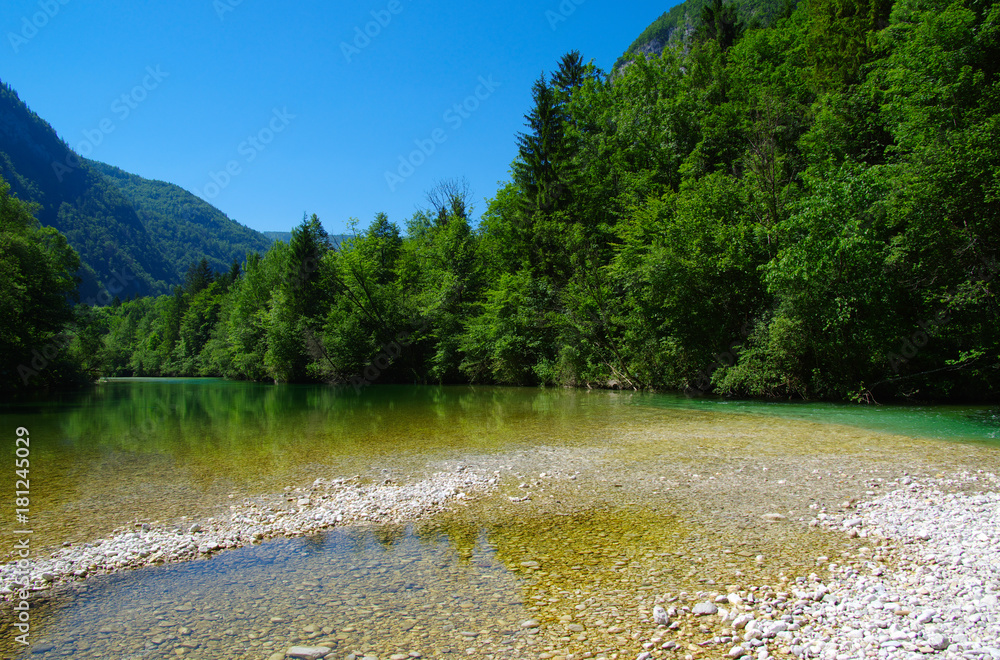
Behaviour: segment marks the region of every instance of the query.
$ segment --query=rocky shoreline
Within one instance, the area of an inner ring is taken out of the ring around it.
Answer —
[[[778,585],[734,586],[724,593],[671,596],[661,599],[652,616],[662,632],[645,643],[638,660],[654,658],[658,651],[685,652],[687,660],[708,647],[717,649],[730,658],[763,660],[775,655],[838,660],[865,658],[916,660],[927,655],[975,660],[1000,660],[1000,549],[1000,480],[995,474],[982,472],[919,482],[904,476],[887,495],[855,505],[856,509],[836,514],[821,513],[809,524],[867,540],[854,557],[817,557],[815,572]],[[667,639],[671,631],[698,619],[723,627],[713,638],[686,645]]]
[[[286,488],[284,493],[245,500],[231,506],[225,520],[210,518],[205,523],[195,522],[184,528],[137,523],[135,530],[118,530],[108,538],[65,547],[44,558],[31,559],[28,573],[22,572],[14,561],[0,566],[0,600],[10,600],[21,591],[37,592],[68,581],[147,566],[188,560],[280,536],[302,536],[338,525],[381,524],[415,520],[443,510],[455,502],[482,495],[497,486],[499,479],[497,475],[459,465],[452,470],[436,473],[422,480],[400,485],[387,478],[381,483],[363,483],[357,478],[317,479],[308,487]]]
[[[996,474],[981,471],[944,476],[870,478],[867,490],[837,507],[811,505],[811,517],[792,519],[776,512],[761,515],[765,525],[788,526],[857,542],[851,550],[815,557],[815,569],[808,575],[785,574],[766,583],[746,584],[750,575],[725,585],[722,576],[708,573],[701,582],[718,583],[717,591],[662,592],[650,586],[629,593],[637,598],[638,612],[620,619],[606,616],[616,609],[580,603],[575,614],[554,620],[543,610],[516,625],[515,647],[476,649],[487,657],[526,657],[556,660],[626,660],[728,658],[760,660],[776,657],[829,660],[913,660],[926,656],[973,660],[1000,660],[998,591],[1000,584],[1000,482]],[[519,468],[565,466],[582,455],[538,448],[517,457],[508,455],[442,464],[429,477],[400,484],[384,477],[316,479],[311,485],[234,503],[226,515],[177,527],[138,523],[135,529],[121,529],[107,539],[60,548],[49,558],[33,561],[29,581],[20,580],[12,563],[0,567],[0,594],[7,601],[23,587],[35,591],[47,591],[57,584],[144,566],[208,557],[220,551],[283,536],[301,536],[339,525],[395,523],[420,519],[467,502],[502,501],[513,507],[545,506],[554,486],[578,488],[577,473],[537,473],[529,482]],[[301,637],[301,643],[267,657],[343,657],[343,644],[336,652],[323,645],[323,630]],[[593,650],[581,652],[557,651],[571,635]],[[537,561],[521,561],[524,576],[540,575]],[[588,492],[596,486],[590,481],[582,486]],[[555,497],[563,499],[568,491],[557,491]],[[621,561],[614,570],[627,570]]]

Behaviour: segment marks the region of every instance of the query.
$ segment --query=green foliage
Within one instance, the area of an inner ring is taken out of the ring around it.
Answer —
[[[552,348],[555,343],[555,324],[559,322],[554,313],[554,293],[544,280],[532,277],[529,271],[522,270],[512,274],[504,274],[496,285],[487,292],[481,313],[469,321],[468,330],[462,342],[462,349],[466,356],[461,365],[461,370],[472,382],[489,381],[503,384],[524,385],[537,383],[543,380],[539,372],[553,356]]]
[[[106,164],[94,161],[86,161],[88,165],[105,177],[107,181],[114,185],[132,206],[155,247],[163,256],[176,276],[169,279],[170,283],[178,282],[188,264],[205,259],[213,271],[223,272],[236,260],[242,260],[249,251],[265,252],[272,243],[267,237],[229,218],[219,210],[183,189],[173,184],[143,178]]]
[[[657,56],[666,48],[684,45],[695,35],[701,22],[705,16],[704,11],[717,0],[687,0],[674,6],[649,25],[629,47],[624,55],[615,65],[616,69],[633,55],[642,54]],[[731,5],[735,11],[733,18],[745,25],[757,28],[770,25],[774,20],[789,13],[795,6],[797,0],[742,0]]]
[[[699,24],[695,32],[695,39],[699,41],[710,40],[715,40],[722,52],[726,52],[734,44],[744,31],[744,26],[739,17],[736,5],[726,4],[721,0],[714,0],[702,8]]]
[[[68,354],[69,343],[68,326],[73,317],[68,298],[76,293],[76,282],[73,276],[79,265],[79,259],[64,237],[53,229],[41,227],[33,214],[37,208],[23,202],[10,194],[10,186],[0,177],[0,391],[8,392],[49,385],[60,385],[77,378],[79,374]]]
[[[106,373],[219,375],[277,382],[321,381],[359,386],[375,382],[473,382],[685,390],[692,393],[878,401],[887,398],[994,398],[1000,381],[1000,315],[996,295],[1000,225],[999,5],[981,0],[898,0],[892,8],[878,0],[808,0],[762,28],[720,2],[708,6],[701,37],[630,62],[607,76],[571,51],[536,82],[511,177],[489,201],[477,227],[466,184],[446,179],[427,195],[431,206],[407,219],[404,233],[383,214],[342,241],[331,240],[313,215],[262,256],[252,251],[238,266],[191,258],[189,278],[170,295],[125,301],[118,306],[81,309],[73,351],[94,356],[87,364]],[[5,287],[22,283],[7,259]]]
[[[825,89],[858,82],[864,66],[873,60],[875,53],[873,48],[877,31],[887,27],[892,0],[808,0],[804,5],[809,20],[804,40],[806,49],[813,64],[817,82]]]
[[[878,172],[845,165],[840,168],[807,173],[805,194],[790,217],[777,225],[779,250],[763,269],[768,290],[775,298],[775,311],[759,320],[736,367],[716,374],[722,390],[764,395],[841,397],[854,385],[883,368],[888,342],[896,329],[886,312],[899,306],[885,282],[870,275],[885,270],[889,249],[885,243],[888,233],[879,211],[887,193]]]

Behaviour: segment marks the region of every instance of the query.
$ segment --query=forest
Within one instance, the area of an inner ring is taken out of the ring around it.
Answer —
[[[40,228],[30,209],[4,189],[0,195],[1,387],[23,389],[109,376],[215,376],[281,383],[320,382],[358,387],[379,383],[481,383],[673,390],[702,394],[885,402],[891,400],[994,400],[1000,380],[1000,317],[996,293],[1000,226],[1000,3],[983,0],[808,0],[787,7],[766,26],[746,26],[731,5],[706,4],[691,39],[670,45],[658,56],[637,55],[607,73],[572,51],[534,83],[523,134],[513,136],[511,178],[486,203],[477,223],[471,194],[459,174],[428,193],[427,208],[398,224],[381,214],[334,247],[317,216],[305,217],[289,239],[217,272],[206,260],[191,264],[184,284],[168,295],[113,301],[106,306],[72,305],[74,255],[56,231]]]

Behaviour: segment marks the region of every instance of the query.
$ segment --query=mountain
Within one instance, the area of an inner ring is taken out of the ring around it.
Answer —
[[[290,242],[291,238],[291,232],[271,231],[265,231],[261,233],[263,233],[269,240],[273,242],[282,241],[286,243]]]
[[[110,292],[121,296],[162,294],[181,283],[189,265],[205,257],[216,270],[225,270],[234,259],[243,259],[248,250],[266,251],[271,242],[268,238],[233,221],[204,201],[172,184],[144,179],[107,165],[79,157],[56,133],[53,128],[25,105],[13,89],[0,81],[0,176],[10,184],[12,193],[21,199],[37,204],[36,215],[41,223],[61,231],[80,256],[81,301],[108,301]]]
[[[638,53],[649,55],[659,55],[668,44],[683,42],[691,37],[699,24],[704,8],[712,4],[712,0],[688,0],[673,7],[648,26],[630,46],[620,60],[619,64],[630,55]],[[785,6],[790,0],[735,0],[723,4],[736,6],[738,15],[745,25],[755,24],[767,25]]]
[[[234,259],[243,260],[249,251],[266,252],[273,242],[268,236],[244,226],[233,220],[213,206],[174,184],[144,178],[103,163],[88,161],[91,166],[111,181],[131,204],[160,252],[169,262],[178,268],[178,274],[181,278],[190,264],[206,258],[212,269],[218,272],[227,271]]]

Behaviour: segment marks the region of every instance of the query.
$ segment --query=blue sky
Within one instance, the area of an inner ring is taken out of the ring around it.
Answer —
[[[317,213],[330,233],[342,233],[353,216],[364,228],[380,210],[401,226],[425,200],[426,192],[442,179],[466,176],[473,192],[477,218],[508,172],[530,103],[530,86],[543,70],[550,73],[563,53],[576,49],[606,71],[641,31],[673,4],[670,0],[561,0],[490,3],[378,0],[280,3],[261,0],[172,0],[168,3],[113,0],[3,0],[0,79],[12,86],[26,103],[82,154],[149,178],[170,181],[202,197],[242,224],[261,230],[289,231],[307,213]]]

